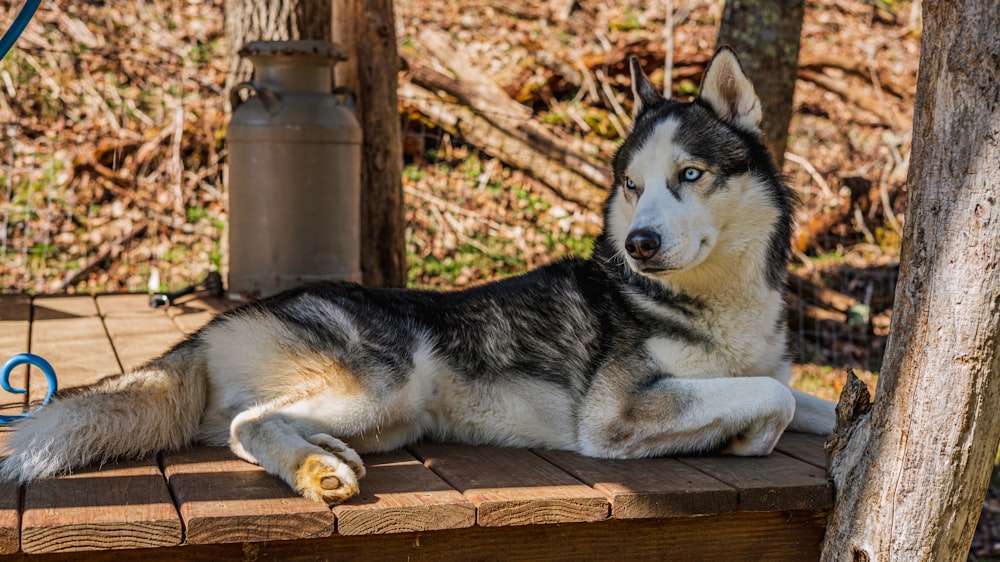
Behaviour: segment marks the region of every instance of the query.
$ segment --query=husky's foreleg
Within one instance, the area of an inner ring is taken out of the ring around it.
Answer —
[[[726,444],[724,452],[745,457],[770,454],[793,415],[796,405],[791,392],[787,386],[769,377],[745,377],[698,379],[660,378],[629,388],[613,377],[608,377],[594,386],[588,394],[580,414],[580,447],[582,453],[604,457],[640,457],[682,452],[704,451]]]
[[[835,403],[792,388],[792,392],[796,402],[795,416],[787,429],[794,431],[824,435],[833,433],[836,418],[835,409]]]

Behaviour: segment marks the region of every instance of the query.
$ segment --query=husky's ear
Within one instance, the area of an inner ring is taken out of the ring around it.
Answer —
[[[663,99],[650,82],[642,70],[639,60],[634,56],[629,59],[633,97],[633,119],[637,118],[644,109]]]
[[[705,72],[700,90],[699,97],[711,107],[719,117],[739,128],[753,132],[759,132],[762,115],[761,104],[752,84],[745,74],[733,49],[728,46],[722,46],[717,50]]]

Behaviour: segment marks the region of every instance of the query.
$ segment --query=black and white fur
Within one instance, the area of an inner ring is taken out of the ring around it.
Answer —
[[[520,276],[463,291],[447,293],[370,289],[338,281],[308,285],[225,313],[160,357],[133,372],[56,401],[20,423],[9,438],[0,476],[23,482],[105,460],[185,447],[194,442],[229,446],[239,456],[282,478],[306,497],[333,504],[357,494],[365,470],[358,453],[391,450],[423,438],[570,450],[597,457],[632,458],[721,448],[734,455],[768,455],[786,427],[822,434],[834,429],[833,404],[790,390],[783,294],[794,197],[779,176],[760,136],[761,103],[731,50],[723,48],[712,59],[697,100],[684,104],[659,97],[633,59],[634,127],[614,158],[614,182],[605,206],[606,225],[590,260],[564,260]]]

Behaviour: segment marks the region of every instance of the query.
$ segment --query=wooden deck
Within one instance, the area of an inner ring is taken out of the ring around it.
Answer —
[[[776,453],[763,459],[705,456],[618,461],[594,460],[569,453],[428,443],[391,453],[367,456],[368,475],[362,482],[362,495],[332,509],[299,497],[281,482],[223,449],[200,447],[138,462],[114,464],[20,487],[0,483],[0,559],[99,560],[165,559],[180,560],[319,560],[323,559],[448,560],[816,560],[833,492],[825,474],[821,437],[786,433]],[[0,295],[0,360],[27,351],[43,356],[55,367],[61,389],[88,384],[153,357],[208,320],[224,303],[195,299],[167,309],[149,309],[147,295],[113,295],[93,297],[30,297]],[[29,387],[28,399],[36,401],[45,396],[45,378],[20,367],[12,378],[13,386]],[[0,413],[19,413],[26,406],[19,396],[2,394]]]

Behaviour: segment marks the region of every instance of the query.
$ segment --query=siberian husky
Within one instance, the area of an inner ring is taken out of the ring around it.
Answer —
[[[391,450],[425,438],[457,442],[569,450],[596,457],[631,458],[719,449],[734,455],[769,455],[785,428],[818,434],[834,430],[834,404],[790,389],[783,293],[795,196],[782,181],[762,140],[760,102],[732,50],[722,47],[708,65],[698,99],[685,103],[664,99],[654,89],[634,59],[630,61],[635,125],[613,159],[614,181],[605,204],[605,225],[590,259],[563,260],[524,275],[457,292],[370,289],[340,281],[307,285],[224,313],[160,357],[130,373],[56,401],[21,422],[9,438],[0,476],[22,482],[118,457],[135,457],[200,443],[228,446],[240,457],[283,479],[305,497],[333,505],[357,494],[365,469],[359,453]]]

